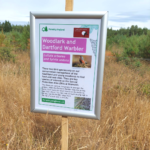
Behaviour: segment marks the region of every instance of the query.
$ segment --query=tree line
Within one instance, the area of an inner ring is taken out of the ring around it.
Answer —
[[[117,35],[125,35],[126,37],[130,37],[134,35],[138,35],[139,36],[144,34],[145,35],[149,34],[148,33],[148,29],[147,28],[143,28],[143,29],[139,27],[136,25],[131,25],[133,26],[126,28],[128,29],[122,28],[118,29],[120,30],[114,30],[111,28],[109,29],[108,27],[107,32],[107,38],[109,38],[113,37]]]
[[[145,34],[143,35],[147,35],[148,31],[148,29],[147,28],[143,28],[143,29],[139,27],[136,25],[131,25],[133,26],[126,28],[128,29],[122,28],[121,28],[118,30],[114,30],[111,28],[109,29],[108,27],[107,32],[107,38],[113,37],[117,35],[124,35],[128,37],[130,37],[134,35],[140,35],[138,36]],[[13,30],[14,30],[21,33],[23,32],[25,26],[19,25],[10,25],[12,24],[8,21],[6,21],[2,23],[0,21],[0,32],[3,29],[4,32],[9,32]],[[29,28],[29,24],[26,26],[28,26],[28,30]],[[27,31],[31,32],[29,30]]]
[[[4,30],[2,31],[7,32],[11,32],[12,30],[22,33],[24,30],[24,28],[27,28],[28,32],[30,32],[29,28],[30,30],[30,25],[29,24],[27,25],[21,26],[23,25],[13,25],[8,21],[6,21],[2,23],[0,21],[0,31]]]

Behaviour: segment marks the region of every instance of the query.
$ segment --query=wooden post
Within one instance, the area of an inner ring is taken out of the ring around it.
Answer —
[[[67,11],[73,11],[73,0],[66,0],[66,4],[65,9]]]
[[[64,116],[62,116],[62,133],[61,146],[61,150],[68,150],[68,118]]]
[[[68,118],[66,116],[62,116],[62,133],[61,146],[61,150],[68,150]],[[73,0],[66,0],[65,12],[66,11],[73,11]]]

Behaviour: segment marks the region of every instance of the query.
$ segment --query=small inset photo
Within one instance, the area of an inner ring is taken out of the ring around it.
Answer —
[[[91,68],[91,66],[92,56],[88,55],[73,55],[72,62],[72,67],[78,67],[87,68]]]
[[[74,102],[74,109],[88,110],[90,110],[91,104],[91,98],[77,97],[75,97]]]

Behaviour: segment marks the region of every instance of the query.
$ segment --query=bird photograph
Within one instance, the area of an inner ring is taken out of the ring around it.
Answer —
[[[78,67],[87,68],[91,68],[91,62],[92,56],[86,55],[73,55],[72,63],[72,67]]]

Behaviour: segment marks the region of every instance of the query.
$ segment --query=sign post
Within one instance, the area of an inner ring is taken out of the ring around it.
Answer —
[[[67,11],[73,11],[73,0],[66,0],[66,4],[65,9]]]
[[[61,150],[68,150],[68,118],[66,116],[62,116],[62,133],[61,146]]]
[[[62,116],[62,134],[61,145],[61,149],[64,150],[68,150],[68,117],[66,116]],[[73,11],[73,0],[66,0],[65,12],[66,11]]]

